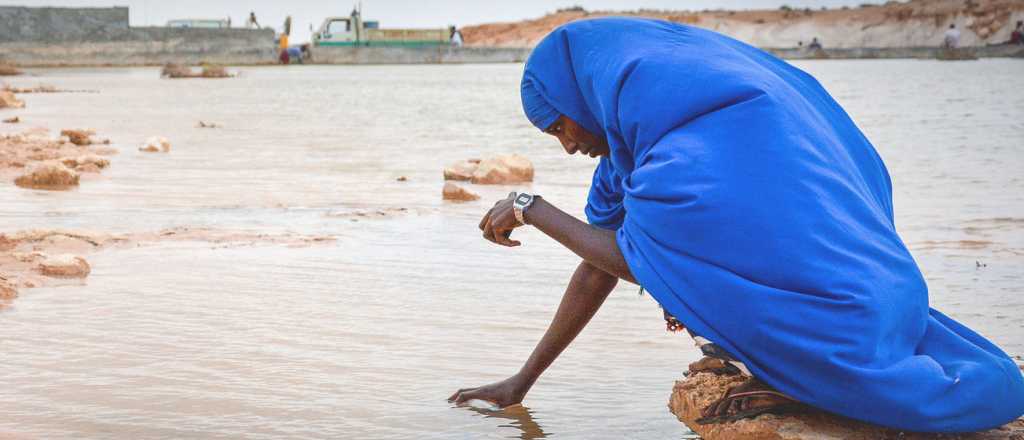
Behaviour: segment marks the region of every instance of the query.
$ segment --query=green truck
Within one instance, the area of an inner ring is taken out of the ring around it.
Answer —
[[[381,29],[378,21],[363,21],[359,10],[353,10],[349,17],[328,17],[313,35],[312,40],[313,46],[399,46],[408,47],[449,45],[451,40],[451,31],[445,28],[427,29]]]

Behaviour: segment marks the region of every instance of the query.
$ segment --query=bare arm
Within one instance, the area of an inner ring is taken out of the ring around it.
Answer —
[[[460,404],[472,399],[478,399],[490,401],[502,407],[519,403],[540,376],[575,338],[592,318],[617,283],[617,278],[586,262],[581,262],[575,271],[552,321],[543,337],[537,345],[529,358],[517,374],[503,381],[481,387],[461,389],[450,397],[449,401]]]
[[[527,223],[535,227],[557,241],[589,263],[607,273],[631,282],[636,282],[619,248],[615,238],[616,232],[592,226],[562,211],[541,197],[524,213]]]
[[[583,329],[603,303],[620,278],[635,282],[615,239],[615,232],[593,227],[563,212],[543,199],[539,199],[525,212],[527,222],[561,243],[585,260],[577,267],[564,294],[560,305],[547,331],[519,372],[508,379],[482,387],[461,389],[448,399],[458,404],[474,399],[488,400],[502,407],[519,403],[539,377]],[[512,248],[521,244],[512,240],[508,237],[516,227],[522,226],[515,218],[512,209],[512,197],[510,197],[497,203],[485,216],[479,225],[487,240]]]

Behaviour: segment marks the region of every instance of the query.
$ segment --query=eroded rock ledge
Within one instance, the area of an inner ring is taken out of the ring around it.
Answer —
[[[763,415],[756,418],[723,424],[701,425],[694,421],[700,417],[701,410],[718,398],[729,388],[742,382],[743,378],[736,376],[724,376],[711,373],[696,373],[683,380],[676,381],[669,403],[670,410],[681,421],[705,440],[869,440],[892,439],[915,440],[1024,440],[1024,419],[1019,419],[1001,428],[973,434],[928,434],[908,433],[855,421],[823,413],[817,413],[781,416]]]

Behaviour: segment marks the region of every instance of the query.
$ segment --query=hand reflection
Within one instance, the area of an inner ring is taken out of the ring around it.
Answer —
[[[518,404],[498,410],[485,409],[469,406],[465,406],[464,408],[480,414],[487,418],[499,418],[513,421],[507,425],[500,425],[503,427],[513,427],[519,429],[521,432],[519,439],[524,440],[545,439],[547,435],[541,426],[536,422],[530,409],[524,406]]]

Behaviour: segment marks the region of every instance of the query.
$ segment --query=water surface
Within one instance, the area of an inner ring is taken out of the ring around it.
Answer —
[[[0,229],[7,231],[38,227],[124,232],[179,226],[336,235],[337,243],[304,248],[274,246],[220,247],[204,243],[173,243],[90,255],[93,272],[83,286],[26,290],[0,317],[6,336],[0,340],[0,431],[41,437],[460,438],[683,438],[688,432],[665,408],[672,383],[699,354],[686,337],[666,334],[657,305],[630,285],[621,285],[581,336],[537,384],[521,409],[493,413],[451,407],[444,399],[456,389],[500,380],[517,371],[546,327],[577,259],[540,234],[524,228],[522,248],[506,249],[482,241],[475,223],[492,202],[516,187],[472,187],[484,196],[479,202],[451,204],[440,201],[441,167],[454,160],[515,151],[530,157],[537,167],[537,181],[527,188],[580,216],[594,163],[590,158],[566,157],[557,144],[530,126],[519,110],[519,65],[242,68],[240,77],[227,80],[160,80],[157,68],[33,70],[34,76],[11,81],[20,87],[43,83],[100,93],[26,95],[21,127],[92,127],[123,150],[103,176],[69,192],[28,191],[0,181]],[[893,175],[897,225],[929,281],[933,305],[984,334],[1012,354],[1024,354],[1024,121],[1024,89],[1019,87],[1020,59],[953,63],[911,60],[871,61],[810,61],[797,63],[822,81],[874,142]],[[166,135],[174,145],[171,154],[143,154],[134,150],[151,135]],[[380,219],[350,215],[377,210],[392,212]],[[196,129],[198,120],[224,125],[218,129]]]

